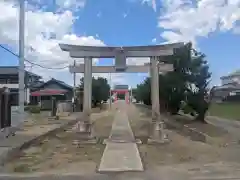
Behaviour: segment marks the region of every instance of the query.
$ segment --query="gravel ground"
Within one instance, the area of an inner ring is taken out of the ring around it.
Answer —
[[[191,140],[191,138],[183,136],[172,130],[166,130],[170,140],[171,140],[168,144],[156,145],[149,145],[145,143],[138,145],[141,156],[145,167],[145,171],[141,173],[136,173],[132,174],[128,173],[118,174],[124,179],[129,179],[137,177],[139,179],[158,179],[161,177],[165,178],[180,179],[180,174],[206,174],[207,171],[214,172],[215,174],[228,171],[230,172],[229,168],[237,170],[240,166],[239,146],[229,147],[222,147]],[[82,175],[96,175],[96,168],[99,164],[105,145],[99,144],[92,144],[84,145],[80,143],[81,135],[75,132],[69,130],[57,134],[54,136],[47,138],[39,145],[35,145],[24,151],[22,153],[19,157],[6,165],[7,172],[40,172],[75,173]],[[126,105],[128,112],[130,123],[136,138],[147,139],[149,126],[151,119],[149,110],[145,110],[141,108],[137,108],[132,105]],[[113,118],[113,114],[109,113],[109,114],[100,115],[95,114],[91,121],[94,121],[94,128],[95,134],[99,137],[108,137],[110,131]],[[224,165],[220,164],[224,161]]]
[[[78,169],[81,170],[81,168],[88,171],[91,169],[93,173],[95,169],[100,160],[105,146],[101,144],[81,144],[80,137],[74,132],[61,132],[53,136],[51,136],[42,141],[40,144],[31,146],[31,147],[25,150],[20,154],[18,158],[16,158],[10,162],[4,167],[10,172],[45,172],[52,171],[58,169],[60,171],[70,167],[73,163],[74,164],[78,163]]]
[[[159,145],[149,145],[144,143],[139,145],[139,150],[146,168],[151,169],[155,168],[159,166],[163,166],[185,164],[195,164],[216,163],[220,161],[240,163],[240,158],[238,154],[240,148],[237,144],[233,147],[226,147],[228,146],[220,147],[217,143],[211,144],[207,144],[202,142],[196,141],[191,140],[191,137],[187,137],[179,134],[173,130],[166,130],[171,143]],[[133,104],[128,107],[128,112],[131,125],[135,135],[138,136],[143,136],[147,137],[148,128],[151,121],[151,113],[148,109],[134,106]],[[207,131],[216,130],[216,133],[212,132],[215,136],[217,132],[220,137],[213,137],[217,139],[226,137],[226,132],[222,131],[211,125],[206,128],[206,124],[205,127],[200,127]],[[221,131],[223,135],[221,138]],[[213,127],[211,130],[210,126]]]
[[[38,172],[77,172],[80,174],[95,173],[96,168],[100,162],[101,157],[104,151],[105,145],[97,143],[98,144],[88,144],[82,143],[85,136],[75,131],[75,124],[74,126],[68,127],[63,131],[56,134],[48,137],[41,142],[34,144],[29,148],[21,152],[18,157],[9,162],[5,166],[6,172],[19,172],[23,173]],[[110,132],[113,118],[113,113],[111,112],[104,111],[100,113],[94,113],[91,117],[91,121],[95,123],[93,125],[94,131],[94,135],[99,138],[108,137]]]

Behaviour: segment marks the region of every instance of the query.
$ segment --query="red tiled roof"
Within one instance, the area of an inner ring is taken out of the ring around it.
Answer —
[[[110,91],[112,92],[125,93],[130,91],[127,89],[115,89]]]
[[[31,96],[46,96],[57,95],[61,95],[66,93],[68,91],[64,90],[52,89],[44,89],[42,90],[36,91],[31,93]]]

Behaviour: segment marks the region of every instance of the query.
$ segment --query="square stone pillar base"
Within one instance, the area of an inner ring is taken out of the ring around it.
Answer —
[[[166,133],[164,130],[164,122],[160,121],[155,121],[157,122],[152,122],[150,130],[150,136],[148,140],[148,144],[164,144],[170,142]]]
[[[90,116],[84,116],[84,117],[81,121],[80,119],[76,125],[76,132],[82,134],[83,134],[86,139],[94,139],[93,126],[90,120]]]

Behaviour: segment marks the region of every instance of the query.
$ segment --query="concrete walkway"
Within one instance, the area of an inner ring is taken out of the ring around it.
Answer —
[[[128,117],[124,109],[121,109],[116,112],[113,124],[112,125],[112,129],[103,154],[98,171],[101,172],[112,172],[133,171],[143,171],[143,167],[138,149],[135,140],[133,133],[128,120]]]
[[[135,140],[133,133],[128,120],[128,117],[125,111],[124,113],[124,110],[118,110],[118,111],[115,116],[115,118],[112,125],[112,129],[110,135],[109,140],[115,142],[134,142]]]

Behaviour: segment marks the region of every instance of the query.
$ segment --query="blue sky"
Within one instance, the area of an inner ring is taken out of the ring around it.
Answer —
[[[219,77],[227,74],[240,68],[240,27],[239,23],[240,15],[240,0],[231,0],[225,5],[218,4],[221,0],[201,0],[197,3],[190,0],[169,0],[161,1],[156,0],[156,12],[154,8],[154,0],[84,0],[56,0],[56,3],[44,0],[39,3],[38,0],[29,1],[27,17],[32,16],[27,20],[26,27],[27,31],[26,50],[26,56],[28,60],[49,67],[62,67],[67,64],[71,64],[72,60],[68,58],[61,58],[53,43],[62,42],[87,45],[110,45],[108,46],[143,45],[157,44],[168,42],[184,41],[185,42],[192,41],[197,49],[206,54],[212,73],[212,84],[219,84]],[[16,51],[18,37],[17,36],[17,26],[11,28],[11,23],[6,22],[17,22],[17,16],[12,15],[17,11],[16,6],[9,6],[14,4],[14,2],[6,1],[0,5],[9,8],[6,16],[4,20],[0,20],[0,24],[8,34],[0,32],[0,42],[10,48]],[[46,78],[54,77],[65,81],[71,84],[73,80],[67,70],[57,71],[58,70],[51,71],[33,66],[30,70],[38,73]],[[112,75],[113,83],[126,83],[133,86],[142,81],[146,74],[116,74]],[[1,49],[0,65],[17,65],[17,58]],[[99,59],[98,65],[109,65],[114,62],[110,59]],[[49,34],[52,33],[56,35],[56,39],[52,39],[48,37],[42,37],[42,34]],[[29,46],[34,48],[37,52],[29,52]],[[134,59],[131,63],[139,63],[141,60]],[[109,78],[108,74],[102,76]],[[28,10],[32,10],[31,14]],[[12,28],[16,28],[15,32]]]

